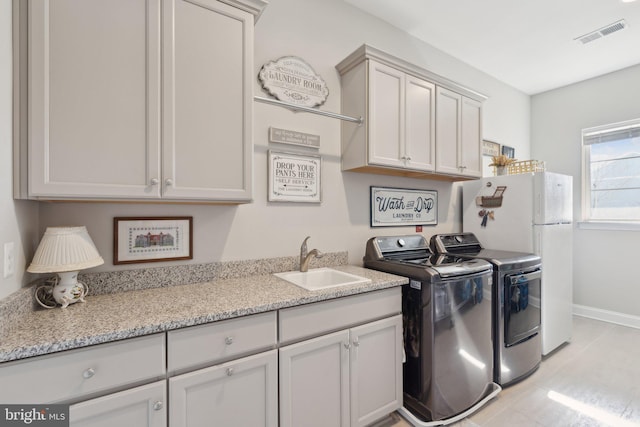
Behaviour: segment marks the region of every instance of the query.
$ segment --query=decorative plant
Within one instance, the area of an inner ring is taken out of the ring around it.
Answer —
[[[504,155],[499,155],[497,156],[492,156],[492,163],[488,165],[490,166],[501,167],[507,166],[517,161],[515,160],[517,159],[509,158],[508,156]]]

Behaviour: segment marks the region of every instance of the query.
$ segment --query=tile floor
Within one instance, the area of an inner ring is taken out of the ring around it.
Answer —
[[[527,379],[504,389],[500,394],[472,416],[451,426],[460,427],[489,427],[578,426],[583,427],[602,426],[623,427],[640,426],[640,330],[575,316],[572,340],[544,358],[539,369]],[[410,425],[396,413],[381,422],[375,427],[406,427]]]

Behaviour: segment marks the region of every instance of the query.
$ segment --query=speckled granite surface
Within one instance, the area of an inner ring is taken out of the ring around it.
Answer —
[[[148,289],[236,278],[294,270],[298,267],[299,257],[281,257],[265,259],[221,262],[202,264],[192,264],[121,271],[79,274],[78,280],[88,285],[90,295],[101,295],[135,290]],[[33,294],[36,285],[18,290],[0,301],[0,337],[4,336],[7,329],[16,323],[20,323],[23,316],[35,308],[41,309],[36,303]],[[313,258],[310,263],[310,268],[326,267],[347,264],[348,252],[325,253],[322,258]]]
[[[282,257],[265,259],[221,262],[202,264],[190,264],[167,267],[108,272],[80,274],[78,280],[88,285],[91,295],[97,295],[127,291],[173,286],[232,278],[237,278],[295,270],[299,265],[299,257]],[[311,259],[310,268],[334,266],[347,264],[348,256],[347,252],[326,253],[320,258]]]
[[[286,262],[279,264],[271,260],[256,262],[240,262],[217,269],[216,278],[198,283],[137,290],[108,294],[88,295],[86,303],[76,303],[65,309],[36,310],[23,313],[0,332],[0,362],[4,362],[148,334],[230,318],[288,307],[402,285],[409,281],[405,278],[349,265],[339,265],[334,268],[371,279],[370,283],[328,289],[310,292],[273,276],[272,272],[293,270],[290,265],[283,269]],[[232,274],[240,267],[239,277]],[[326,266],[314,264],[312,268]],[[233,277],[225,279],[225,273]]]

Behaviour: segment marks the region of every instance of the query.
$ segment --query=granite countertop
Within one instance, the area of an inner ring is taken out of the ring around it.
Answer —
[[[102,343],[237,317],[403,285],[409,282],[406,278],[350,265],[340,265],[333,268],[371,279],[371,283],[331,288],[310,292],[269,274],[214,280],[199,283],[87,296],[85,303],[76,303],[66,308],[32,310],[22,314],[19,320],[0,332],[0,362],[4,362]]]

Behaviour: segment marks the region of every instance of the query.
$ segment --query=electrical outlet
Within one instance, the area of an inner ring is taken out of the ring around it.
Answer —
[[[4,275],[3,273],[4,278],[9,278],[15,274],[15,253],[14,242],[9,242],[4,244]]]

